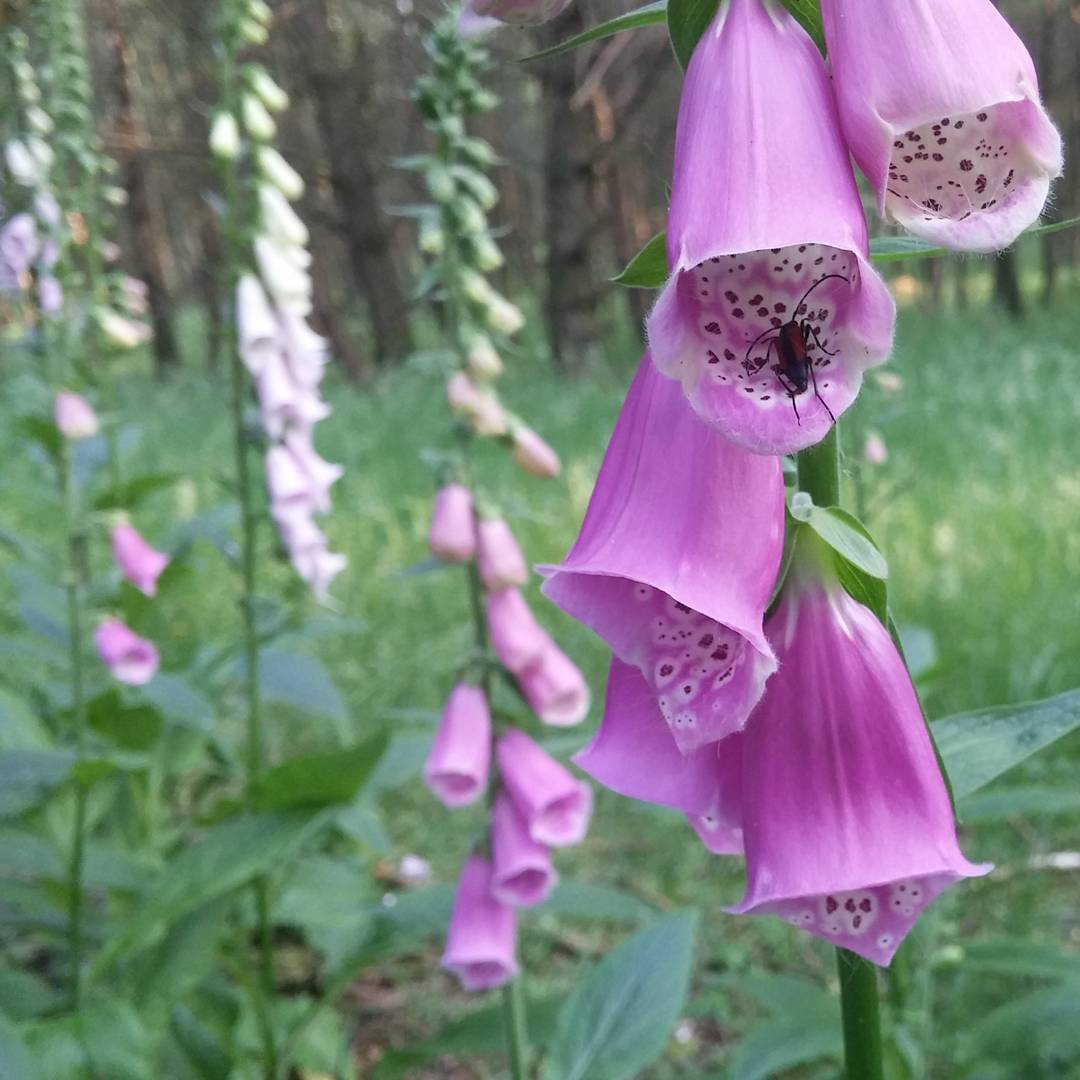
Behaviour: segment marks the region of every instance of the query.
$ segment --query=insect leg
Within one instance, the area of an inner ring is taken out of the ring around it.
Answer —
[[[786,377],[779,365],[775,365],[772,369],[778,381],[791,401],[794,413],[796,417],[797,422],[801,427],[801,418],[797,407],[796,394],[795,390]]]
[[[836,419],[830,408],[821,395],[817,387],[813,364],[811,362],[808,366],[815,397],[819,400],[829,416],[834,426],[836,422]]]
[[[819,336],[817,331],[808,321],[804,321],[799,328],[803,331],[804,339],[811,337],[818,348],[824,353],[829,356],[836,356],[839,350],[831,351],[825,348]]]

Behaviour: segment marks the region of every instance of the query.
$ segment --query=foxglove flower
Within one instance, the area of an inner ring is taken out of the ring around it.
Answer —
[[[805,32],[779,4],[757,0],[726,0],[699,43],[688,67],[679,110],[667,244],[670,277],[647,321],[652,358],[661,372],[680,381],[695,410],[733,442],[758,454],[793,453],[819,441],[857,395],[864,369],[885,361],[891,346],[895,307],[887,288],[869,264],[866,224],[821,56]],[[809,363],[783,369],[779,331],[790,323],[808,351]]]
[[[94,640],[100,658],[117,680],[130,685],[144,685],[153,678],[159,668],[159,654],[153,643],[139,636],[121,621],[110,619],[101,623],[95,631]]]
[[[15,281],[28,271],[38,255],[40,248],[36,222],[29,213],[20,213],[12,217],[0,230],[0,259],[5,277]]]
[[[240,356],[251,375],[258,378],[270,362],[280,354],[279,329],[277,317],[258,278],[250,273],[241,277],[237,287],[236,311]]]
[[[519,686],[529,706],[543,723],[553,726],[574,726],[580,723],[588,713],[590,698],[588,687],[580,670],[553,641],[549,640],[536,660],[518,675]]]
[[[741,764],[738,735],[682,754],[672,740],[649,685],[637,669],[613,657],[610,670],[602,724],[590,744],[574,756],[574,763],[594,780],[617,793],[636,800],[677,809],[694,817],[710,817],[729,827],[738,828],[741,813],[738,778]]]
[[[477,546],[477,567],[485,588],[492,591],[525,585],[529,578],[528,568],[523,554],[508,524],[502,518],[488,518],[479,521],[476,534]]]
[[[780,603],[767,628],[781,665],[743,737],[743,821],[748,877],[746,894],[735,912],[775,914],[829,942],[886,965],[927,904],[957,880],[986,873],[990,866],[969,863],[959,851],[950,801],[910,678],[889,634],[872,613],[845,593],[818,541],[806,533],[800,534],[794,563]]]
[[[113,558],[123,574],[137,589],[149,597],[156,595],[158,579],[169,563],[169,556],[152,548],[130,524],[119,524],[112,530],[111,543]]]
[[[492,867],[487,860],[474,855],[466,861],[459,879],[442,960],[443,967],[455,974],[466,990],[475,991],[496,988],[513,979],[519,973],[516,958],[516,926],[514,910],[500,903],[492,896]]]
[[[511,907],[530,907],[542,903],[548,896],[558,880],[548,848],[532,839],[526,820],[510,798],[503,792],[496,797],[492,813],[491,839],[493,865],[492,894],[499,902]]]
[[[445,707],[442,719],[424,769],[425,783],[446,806],[453,808],[472,803],[486,791],[491,754],[491,719],[486,696],[481,688],[460,682],[452,691]]]
[[[436,558],[448,562],[466,562],[473,558],[476,548],[476,530],[472,496],[467,487],[457,483],[443,485],[436,494],[428,537],[428,547]]]
[[[312,444],[310,434],[294,431],[288,434],[282,444],[273,447],[267,454],[266,463],[268,485],[272,501],[280,507],[286,504],[299,504],[310,507],[313,511],[326,512],[330,509],[330,488],[343,474],[342,466],[328,462],[319,456]]]
[[[54,422],[63,437],[70,440],[79,440],[93,437],[100,431],[98,418],[85,398],[73,392],[63,391],[56,395],[54,402]]]
[[[592,793],[587,784],[577,780],[558,762],[529,737],[517,729],[510,729],[498,741],[496,752],[500,776],[506,790],[527,822],[529,834],[534,841],[552,847],[570,846],[579,843],[586,834],[592,806]]]
[[[526,425],[519,422],[513,426],[511,433],[513,459],[525,472],[539,477],[550,478],[558,476],[561,471],[561,462],[556,452],[539,434]]]
[[[677,384],[660,376],[645,354],[611,439],[578,539],[560,566],[540,568],[547,579],[542,590],[554,603],[598,633],[621,660],[640,668],[679,747],[686,752],[729,735],[743,727],[776,663],[762,629],[762,618],[774,585],[783,547],[784,503],[782,470],[778,459],[743,452],[693,416]]]
[[[1062,140],[1041,105],[1036,72],[1026,48],[990,0],[881,0],[870,5],[856,0],[822,0],[822,13],[843,130],[853,156],[877,193],[879,209],[909,230],[934,242],[962,250],[989,251],[1005,247],[1040,216],[1051,182],[1062,170]]]
[[[488,631],[492,646],[502,665],[514,674],[519,674],[538,661],[543,653],[551,644],[551,639],[539,624],[519,590],[509,588],[485,595],[485,606]]]
[[[291,428],[308,429],[330,415],[332,409],[319,395],[316,389],[297,384],[285,356],[279,352],[263,357],[263,365],[256,379],[256,387],[259,399],[260,419],[265,430],[273,438],[280,438]]]

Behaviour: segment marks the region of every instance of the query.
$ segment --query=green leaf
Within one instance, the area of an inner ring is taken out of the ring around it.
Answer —
[[[729,984],[732,988],[749,995],[772,1013],[784,1019],[798,1017],[817,1024],[829,1024],[839,1020],[839,1009],[837,999],[820,985],[802,977],[768,973],[740,975],[731,979]]]
[[[557,1032],[544,1072],[544,1080],[630,1080],[660,1055],[683,1006],[690,978],[695,915],[679,914],[660,919],[609,954],[572,993],[561,1010]]]
[[[1080,791],[1074,786],[1017,786],[1005,788],[998,788],[973,794],[962,800],[958,808],[960,819],[966,823],[987,822],[1045,814],[1050,815],[1080,811]]]
[[[907,235],[873,237],[870,242],[870,254],[873,261],[883,263],[918,258],[939,257],[950,253],[950,249],[937,245],[918,237]],[[1080,225],[1080,215],[1063,221],[1034,226],[1022,232],[1020,239],[1031,236],[1046,235],[1070,229]]]
[[[260,690],[265,700],[290,705],[306,712],[331,718],[336,721],[344,722],[348,720],[348,709],[334,681],[324,666],[316,659],[304,653],[290,653],[277,650],[267,650],[260,654],[259,669]]]
[[[5,967],[0,969],[0,1019],[5,1016],[18,1021],[57,1011],[66,1002],[65,994],[31,971]],[[4,1050],[0,1049],[0,1076],[6,1075],[2,1067]],[[0,1034],[0,1045],[4,1035]]]
[[[58,429],[52,419],[36,415],[27,415],[18,419],[14,425],[14,429],[16,433],[40,446],[54,461],[59,458],[62,446],[62,438]]]
[[[739,1043],[730,1067],[731,1080],[766,1080],[798,1065],[805,1064],[827,1057],[839,1058],[843,1051],[843,1045],[838,1008],[832,1022],[826,1026],[801,1023],[797,1020],[769,1022],[750,1031]]]
[[[613,283],[634,288],[657,289],[664,285],[668,276],[666,245],[666,232],[660,232],[651,238],[623,270],[619,275],[611,279]]]
[[[142,688],[142,696],[170,722],[206,733],[212,732],[215,712],[213,704],[207,696],[181,675],[158,673],[153,680]]]
[[[657,913],[655,908],[634,896],[610,887],[586,882],[574,881],[562,881],[543,905],[536,909],[538,913],[565,916],[620,921],[642,922],[654,918]]]
[[[1010,1066],[1009,1076],[1044,1077],[1071,1075],[1068,1066],[1080,1058],[1080,983],[1068,981],[1061,985],[1036,992],[1018,1000],[1014,999],[989,1013],[969,1029],[968,1042],[977,1058],[1006,1063]]]
[[[37,749],[10,749],[0,751],[0,816],[15,816],[40,803],[50,792],[64,783],[70,777],[75,755],[68,751]]]
[[[388,740],[384,732],[348,750],[292,758],[258,776],[252,786],[256,807],[263,810],[284,810],[296,807],[320,807],[351,802],[367,780],[386,749]]]
[[[152,705],[143,702],[127,700],[118,688],[111,687],[88,702],[87,719],[90,727],[122,749],[139,752],[148,750],[156,744],[163,726],[162,717]]]
[[[807,525],[831,548],[843,559],[866,575],[883,580],[888,578],[887,562],[863,525],[853,515],[839,507],[801,506],[793,502],[792,515]]]
[[[970,942],[963,947],[963,965],[965,970],[988,971],[996,974],[1051,979],[1074,979],[1080,981],[1080,952],[1065,953],[1058,944],[1042,944],[1026,939],[996,939]]]
[[[115,486],[111,486],[96,497],[93,504],[95,509],[101,511],[117,509],[133,510],[151,495],[175,484],[181,479],[181,474],[173,472],[163,472],[136,476]]]
[[[783,4],[808,33],[821,52],[825,52],[825,42],[823,24],[818,0],[782,0]]]
[[[669,0],[667,7],[667,21],[669,36],[677,59],[683,70],[687,68],[693,52],[699,40],[715,17],[719,4],[719,0]]]
[[[1032,755],[1080,726],[1080,688],[1047,699],[1015,706],[1004,706],[949,717],[932,723],[933,735],[945,762],[957,798],[969,795]]]
[[[29,1048],[48,1080],[83,1080],[87,1075],[105,1077],[111,1080],[145,1080],[154,1074],[148,1036],[133,1005],[117,1001],[105,1001],[85,1008],[78,1013],[27,1025],[25,1037]]]
[[[6,1015],[0,1012],[0,1076],[14,1080],[42,1080],[42,1074],[32,1057],[18,1029]]]
[[[3,828],[0,832],[0,876],[32,881],[43,878],[61,879],[65,872],[64,861],[52,845],[42,837],[23,829]]]
[[[565,41],[523,58],[523,61],[531,61],[555,56],[621,32],[645,26],[664,23],[666,16],[666,0],[656,0],[632,11],[615,17],[589,29]]]
[[[313,816],[310,812],[294,811],[290,813],[264,813],[231,819],[213,828],[200,840],[182,851],[160,875],[147,892],[142,903],[100,954],[96,967],[103,968],[124,953],[147,948],[161,939],[168,929],[190,913],[244,885],[257,876],[276,868],[293,857],[305,840],[312,826]]]

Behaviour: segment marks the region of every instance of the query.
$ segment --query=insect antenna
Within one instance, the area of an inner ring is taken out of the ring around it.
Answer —
[[[840,274],[833,273],[824,275],[811,285],[807,290],[794,309],[793,316],[798,314],[799,309],[804,304],[811,293],[819,286],[826,281],[832,279],[838,279],[850,284],[850,279]]]

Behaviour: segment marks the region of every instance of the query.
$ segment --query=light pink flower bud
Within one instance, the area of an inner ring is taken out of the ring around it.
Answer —
[[[151,597],[156,594],[158,578],[170,562],[169,557],[150,546],[130,524],[119,524],[112,530],[111,541],[113,557],[124,576],[138,589],[146,595]]]
[[[536,842],[554,847],[570,846],[581,842],[587,831],[592,805],[592,793],[588,785],[574,778],[571,773],[524,733],[511,728],[498,742],[496,751],[500,775],[507,792],[528,823],[529,836]]]
[[[491,719],[486,696],[481,688],[460,682],[452,691],[445,706],[441,722],[424,768],[424,780],[429,788],[447,807],[455,808],[475,802],[486,790],[491,754]]]
[[[491,833],[493,865],[492,894],[496,900],[510,907],[532,907],[545,901],[559,879],[553,867],[549,849],[533,840],[529,834],[528,823],[505,792],[501,792],[497,797],[493,808]]]
[[[144,685],[153,678],[159,668],[159,654],[153,643],[139,636],[119,620],[110,619],[101,623],[95,631],[94,638],[99,657],[118,681],[132,685]]]
[[[500,661],[509,670],[517,675],[539,660],[544,650],[551,645],[551,639],[536,620],[523,596],[518,589],[509,588],[487,594],[485,601],[488,631],[493,648]]]
[[[515,461],[520,467],[530,474],[542,477],[556,477],[561,471],[561,464],[557,454],[534,430],[524,425],[515,426],[512,434],[513,442],[512,454]]]
[[[429,548],[435,557],[447,562],[468,562],[476,552],[476,532],[472,496],[469,490],[461,484],[451,483],[442,487],[436,494],[428,537]]]
[[[528,580],[528,569],[522,552],[508,524],[503,519],[482,519],[477,526],[477,562],[479,573],[485,587],[491,591],[524,585]]]
[[[63,391],[57,394],[54,403],[54,421],[61,434],[67,439],[74,440],[89,438],[95,436],[99,430],[98,418],[89,404],[83,397],[72,392]]]
[[[447,399],[452,411],[466,420],[478,436],[497,436],[505,433],[510,425],[507,415],[499,400],[489,391],[479,389],[464,371],[457,371],[447,382]]]
[[[489,339],[481,335],[474,339],[469,347],[467,365],[468,374],[475,380],[482,381],[490,381],[499,377],[503,370],[502,360]]]
[[[887,461],[888,455],[886,444],[880,434],[872,432],[867,437],[864,443],[863,454],[866,461],[875,465],[882,465]]]
[[[549,642],[539,658],[519,675],[519,685],[530,707],[544,723],[554,726],[574,726],[581,722],[589,711],[590,697],[587,685],[579,669],[554,642]]]
[[[471,991],[494,989],[513,979],[519,973],[516,958],[516,924],[513,910],[499,903],[491,894],[492,866],[487,860],[474,856],[466,861],[459,879],[441,965],[457,976],[464,988]]]

